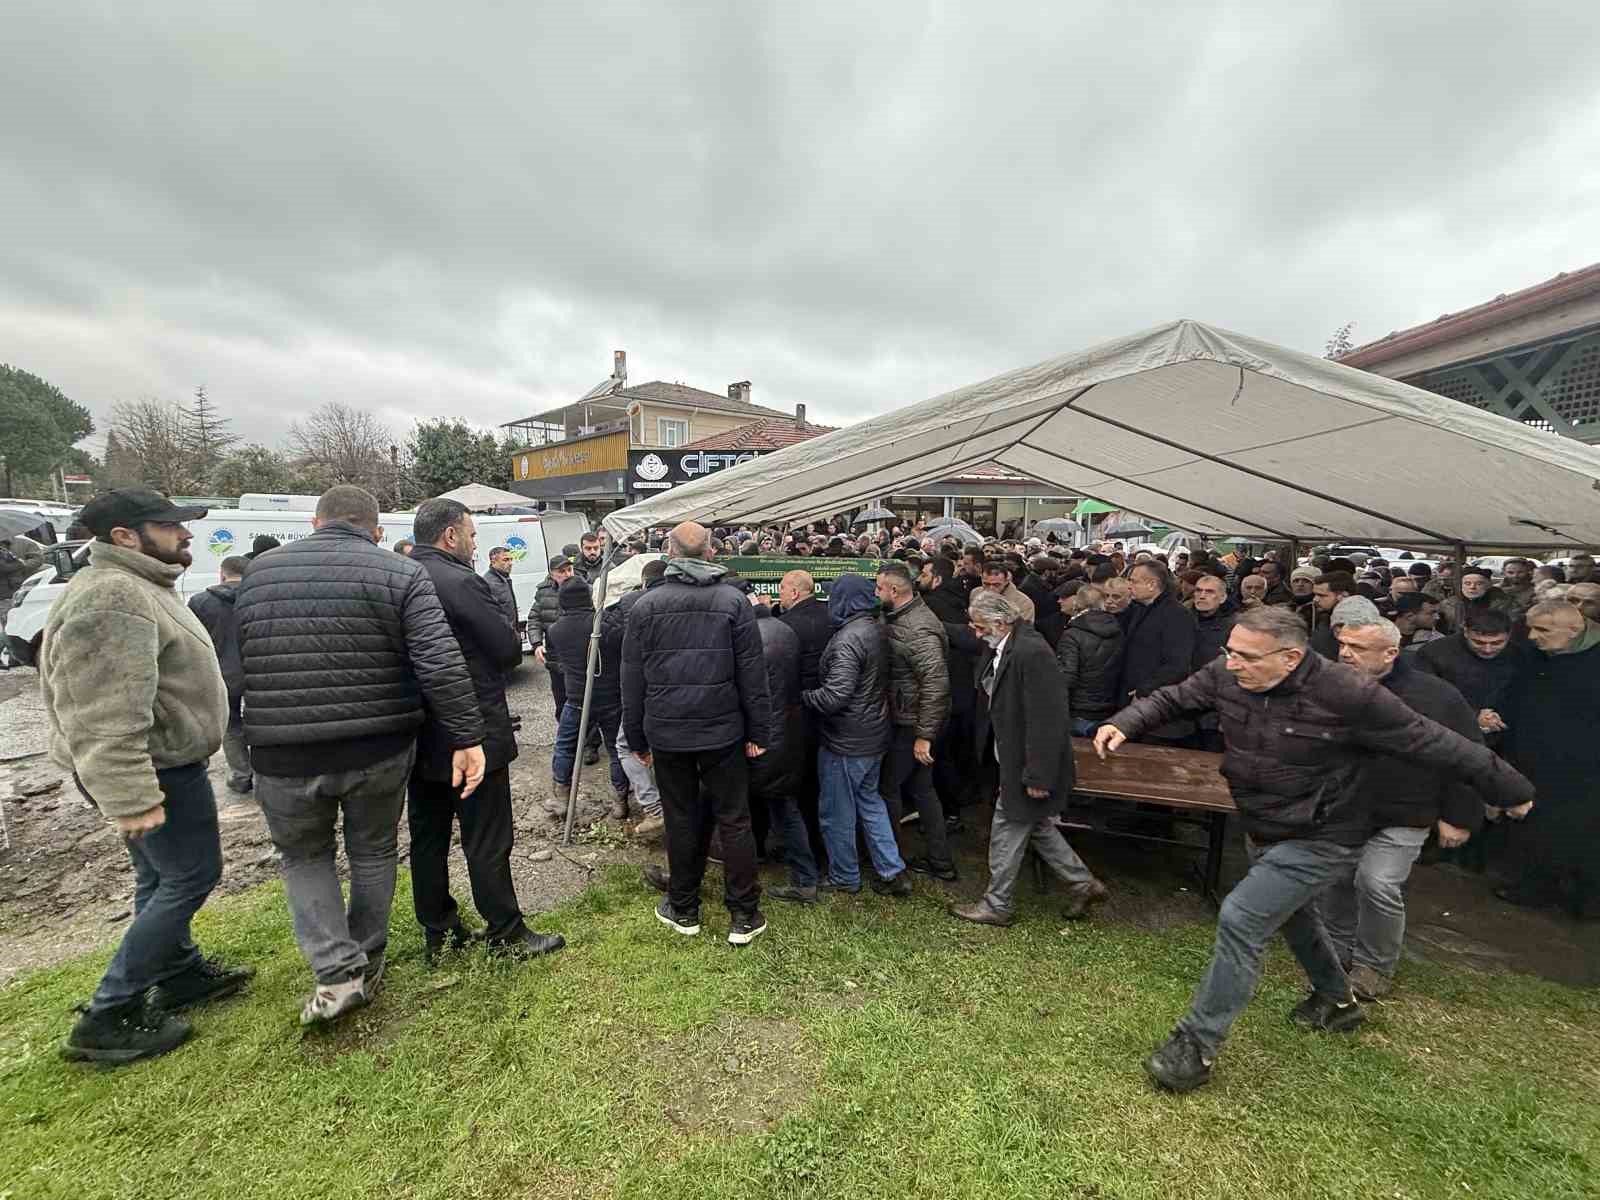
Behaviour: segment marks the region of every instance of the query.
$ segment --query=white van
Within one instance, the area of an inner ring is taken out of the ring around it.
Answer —
[[[473,515],[478,530],[475,568],[480,574],[488,568],[488,552],[501,544],[510,550],[513,560],[512,579],[523,614],[532,604],[535,587],[548,573],[548,561],[590,529],[587,520],[579,513],[551,512],[539,515]],[[248,554],[257,535],[270,535],[282,545],[310,535],[312,512],[215,509],[205,518],[186,523],[194,536],[190,546],[193,562],[179,579],[178,590],[187,597],[219,582],[222,559]],[[52,564],[20,584],[4,617],[5,647],[13,664],[33,665],[50,609],[74,572],[88,561],[85,542],[46,548]],[[415,513],[380,514],[381,545],[391,549],[396,541],[411,539]]]

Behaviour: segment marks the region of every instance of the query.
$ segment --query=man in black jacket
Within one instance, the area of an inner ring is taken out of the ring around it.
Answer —
[[[513,559],[510,549],[505,546],[497,546],[490,550],[488,557],[489,566],[482,576],[489,587],[490,593],[510,626],[515,630],[520,620],[520,612],[511,576]]]
[[[826,602],[817,599],[813,577],[802,569],[785,573],[779,588],[779,618],[798,635],[801,691],[814,690],[818,685],[820,659],[834,631]],[[813,855],[821,862],[826,856],[819,820],[818,719],[812,710],[802,705],[797,743],[800,810],[808,831]]]
[[[669,564],[661,584],[647,591],[631,609],[623,644],[623,718],[628,746],[639,760],[654,767],[666,815],[671,890],[657,908],[657,918],[681,934],[697,935],[704,869],[712,832],[719,831],[724,862],[725,902],[732,916],[729,944],[746,945],[764,931],[748,800],[748,759],[760,757],[771,742],[771,710],[760,634],[750,605],[741,592],[721,582],[723,569],[709,562],[709,536],[704,527],[688,521],[674,528],[668,538]]]
[[[1147,560],[1133,567],[1128,578],[1132,596],[1123,647],[1122,670],[1119,694],[1125,704],[1185,679],[1192,671],[1196,630],[1194,617],[1174,596],[1170,571],[1161,563]],[[1145,731],[1140,741],[1185,745],[1195,728],[1191,720],[1179,719]]]
[[[573,562],[563,554],[549,559],[547,576],[536,585],[534,601],[526,617],[526,635],[536,661],[545,666],[549,675],[557,722],[566,700],[563,676],[558,666],[549,661],[544,645],[545,632],[560,619],[559,590],[563,582],[573,576]]]
[[[563,673],[567,699],[559,721],[552,760],[555,805],[552,811],[564,818],[575,761],[595,612],[590,585],[576,574],[561,585],[559,596],[562,617],[544,632],[547,661],[556,663]],[[616,819],[627,819],[626,797],[630,787],[615,745],[622,703],[620,659],[625,626],[602,620],[599,656],[590,698],[590,729],[597,729],[609,756]]]
[[[1008,600],[991,592],[973,595],[970,625],[988,646],[981,668],[982,683],[977,722],[981,753],[998,763],[999,791],[991,827],[989,851],[990,881],[984,897],[975,904],[951,907],[953,915],[977,923],[1004,926],[1012,924],[1015,885],[1029,845],[1068,885],[1067,919],[1079,919],[1108,894],[1068,844],[1053,819],[1065,811],[1075,780],[1072,741],[1062,735],[1061,720],[1069,713],[1066,684],[1047,643]]]
[[[1124,634],[1122,626],[1115,616],[1104,611],[1104,592],[1093,584],[1077,589],[1074,600],[1079,610],[1066,627],[1055,651],[1068,694],[1068,727],[1074,736],[1087,736],[1119,707],[1118,685],[1122,669]]]
[[[601,533],[592,531],[583,534],[580,539],[579,557],[573,563],[574,573],[591,585],[597,581],[602,571],[604,564],[603,542]]]
[[[1167,1041],[1144,1063],[1158,1085],[1176,1091],[1189,1091],[1209,1081],[1212,1063],[1227,1033],[1254,994],[1267,944],[1280,930],[1312,982],[1313,992],[1290,1015],[1302,1027],[1341,1032],[1356,1029],[1365,1018],[1318,914],[1316,897],[1357,860],[1370,831],[1370,815],[1360,788],[1360,774],[1372,752],[1411,757],[1420,765],[1455,778],[1469,779],[1510,807],[1532,800],[1532,786],[1485,748],[1421,716],[1369,678],[1309,652],[1306,626],[1290,608],[1266,606],[1242,612],[1229,636],[1228,653],[1175,686],[1166,687],[1118,712],[1094,736],[1097,753],[1113,752],[1129,737],[1184,715],[1217,712],[1226,746],[1222,768],[1246,831],[1251,868],[1222,903],[1212,961],[1189,1009]]]
[[[223,741],[224,758],[229,768],[225,786],[232,792],[243,794],[252,791],[253,779],[245,737],[241,706],[244,683],[243,667],[240,655],[235,601],[239,583],[250,561],[242,556],[224,558],[220,566],[221,582],[192,597],[188,605],[210,634],[228,694],[229,714]]]
[[[463,801],[480,786],[485,772],[484,725],[473,682],[429,576],[415,560],[379,548],[377,500],[358,486],[339,485],[322,494],[313,519],[314,533],[256,558],[238,590],[236,605],[245,678],[244,715],[258,798],[280,858],[297,940],[315,975],[318,987],[302,1008],[302,1023],[331,1020],[368,1001],[381,981],[396,874],[398,824],[424,718],[433,717]],[[335,829],[340,813],[351,878],[348,910],[342,897],[335,855]]]
[[[472,571],[477,528],[466,507],[453,500],[435,499],[424,502],[415,513],[413,560],[427,572],[470,675],[483,724],[484,777],[470,799],[461,798],[452,780],[453,740],[449,727],[431,716],[423,725],[408,789],[414,912],[424,931],[426,955],[432,962],[449,941],[458,946],[472,940],[449,889],[449,856],[453,827],[457,818],[475,908],[487,923],[485,938],[492,948],[528,957],[561,949],[564,939],[528,930],[518,903],[510,865],[513,842],[513,820],[509,766],[519,753],[505,692],[505,675],[521,661],[521,642],[513,624],[508,623],[486,580]]]
[[[1204,573],[1194,586],[1193,602],[1196,621],[1196,635],[1193,670],[1201,669],[1220,656],[1224,649],[1238,614],[1238,609],[1227,591],[1225,582],[1218,576]],[[1197,749],[1219,753],[1224,749],[1216,713],[1203,714],[1197,721]],[[1310,607],[1301,610],[1303,618],[1310,617],[1314,609]]]
[[[768,889],[769,897],[808,904],[817,902],[818,867],[796,793],[802,778],[799,759],[803,744],[799,736],[801,727],[800,644],[797,633],[778,618],[766,597],[751,596],[761,636],[771,704],[772,743],[765,754],[750,761],[752,809],[764,809],[765,823],[756,828],[758,850],[768,829],[775,826],[782,841],[782,856],[789,869],[789,884]]]
[[[1439,776],[1402,758],[1386,755],[1369,762],[1360,784],[1371,810],[1372,833],[1355,864],[1337,877],[1321,899],[1321,912],[1336,951],[1346,966],[1357,999],[1376,1000],[1388,994],[1400,958],[1406,922],[1405,885],[1429,833],[1436,827],[1440,846],[1448,850],[1465,844],[1483,825],[1483,799],[1467,781]],[[1482,742],[1475,714],[1456,689],[1442,680],[1413,668],[1411,655],[1401,655],[1401,632],[1392,622],[1381,618],[1375,622],[1348,622],[1340,627],[1341,662],[1374,679],[1413,710],[1473,742]]]
[[[950,716],[934,747],[933,783],[951,833],[960,830],[960,810],[977,801],[977,765],[975,761],[973,715],[975,707],[974,668],[981,647],[967,626],[969,594],[960,584],[954,559],[939,554],[922,566],[917,585],[927,607],[944,624],[949,643],[947,661],[950,684]]]
[[[1436,676],[1451,684],[1460,692],[1477,715],[1478,727],[1493,746],[1505,726],[1499,710],[1517,669],[1517,655],[1511,651],[1512,617],[1501,610],[1484,608],[1471,613],[1463,630],[1427,644],[1417,650],[1415,665],[1419,670]]]

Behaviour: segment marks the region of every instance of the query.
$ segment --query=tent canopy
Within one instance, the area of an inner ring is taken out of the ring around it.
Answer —
[[[528,497],[479,483],[469,483],[445,493],[436,498],[456,501],[470,510],[489,508],[505,505],[529,505],[531,501]]]
[[[1232,535],[1259,540],[1358,540],[1395,544],[1567,548],[1600,544],[1600,451],[1386,378],[1190,321],[1181,321],[943,394],[706,477],[608,515],[603,523],[615,538],[689,519],[726,524],[762,524],[810,520],[990,462],[1172,527],[1215,537]]]

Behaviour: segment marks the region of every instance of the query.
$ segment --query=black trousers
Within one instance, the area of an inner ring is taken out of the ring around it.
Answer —
[[[449,888],[448,860],[454,821],[458,817],[474,905],[487,924],[487,936],[492,940],[515,937],[524,927],[508,859],[514,842],[509,767],[487,773],[477,789],[464,802],[448,781],[425,781],[415,768],[408,784],[408,804],[414,908],[418,922],[429,932],[444,933],[460,921],[458,908]]]
[[[819,810],[820,802],[820,782],[818,772],[819,731],[817,714],[807,709],[802,709],[798,723],[792,727],[798,730],[800,741],[795,769],[797,780],[796,798],[815,860],[825,869],[827,860],[826,846],[821,834]]]
[[[666,843],[671,880],[670,897],[673,908],[681,916],[696,916],[700,910],[702,884],[712,832],[720,829],[727,909],[737,915],[755,910],[760,897],[748,797],[749,773],[742,742],[714,750],[679,752],[653,750],[653,761],[666,824]]]
[[[946,870],[953,866],[943,810],[933,785],[933,767],[917,762],[914,754],[915,730],[908,726],[895,726],[890,745],[882,760],[880,771],[879,788],[903,852],[905,841],[900,821],[909,802],[920,815],[920,826],[929,863],[936,869]]]
[[[975,804],[978,769],[975,759],[975,730],[972,713],[953,711],[934,748],[935,760],[932,770],[935,791],[947,816],[957,815],[962,808]]]

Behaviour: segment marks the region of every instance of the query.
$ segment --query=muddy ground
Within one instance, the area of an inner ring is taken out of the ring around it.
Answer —
[[[16,669],[0,673],[0,795],[11,845],[0,851],[0,984],[24,971],[114,942],[131,913],[132,869],[117,837],[45,755],[45,722],[33,670]],[[1516,909],[1494,899],[1486,878],[1446,866],[1422,865],[1412,875],[1406,955],[1484,971],[1524,971],[1576,986],[1600,986],[1600,922],[1578,923],[1557,914]],[[604,815],[611,791],[603,770],[588,769],[572,847],[560,845],[560,826],[543,811],[550,793],[549,760],[554,724],[546,672],[530,663],[517,673],[509,693],[512,710],[523,715],[522,754],[512,769],[517,842],[512,861],[520,899],[529,914],[546,910],[581,891],[595,869],[610,864],[661,861],[660,846],[635,843]],[[1193,854],[1100,835],[1073,835],[1078,851],[1114,891],[1100,919],[1152,928],[1212,919],[1213,909],[1197,889]],[[265,824],[251,799],[225,791],[220,754],[211,772],[219,803],[225,866],[221,892],[237,892],[277,876]],[[954,843],[964,878],[948,889],[953,899],[977,896],[985,879],[987,813],[975,813]],[[1231,834],[1223,886],[1242,874],[1245,866],[1237,832]],[[452,863],[459,898],[468,896],[459,848]],[[1019,903],[1048,905],[1025,881]],[[781,879],[781,870],[769,865],[763,873],[769,883]],[[919,851],[915,831],[908,831],[908,850]],[[399,840],[404,855],[408,841],[403,822]]]

